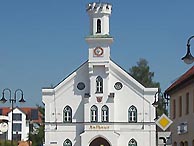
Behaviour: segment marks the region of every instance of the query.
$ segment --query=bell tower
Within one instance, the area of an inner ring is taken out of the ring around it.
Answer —
[[[85,39],[89,46],[89,69],[91,74],[93,71],[93,67],[96,66],[105,66],[105,69],[107,73],[109,70],[108,63],[109,65],[110,55],[110,45],[112,44],[113,40],[109,33],[109,18],[111,14],[112,9],[112,5],[108,3],[89,3],[87,6],[86,10],[89,16],[90,24],[90,34]]]

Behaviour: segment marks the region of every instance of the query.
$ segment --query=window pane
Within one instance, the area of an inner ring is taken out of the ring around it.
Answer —
[[[108,107],[106,105],[102,107],[102,122],[108,122],[109,113],[108,112]]]
[[[70,140],[68,139],[67,138],[64,142],[63,146],[72,146],[72,144]]]
[[[129,122],[137,122],[137,110],[135,106],[131,106],[129,109],[128,114],[129,118],[128,116],[129,119]]]
[[[38,109],[31,109],[31,119],[34,120],[38,120]]]
[[[13,131],[22,131],[22,127],[21,123],[13,123]]]
[[[72,112],[71,107],[67,106],[64,108],[64,113],[63,114],[64,118],[64,122],[72,122]]]
[[[16,121],[22,121],[22,114],[18,113],[13,113],[13,120]]]
[[[129,142],[129,146],[137,146],[137,143],[135,139],[131,139]]]
[[[96,92],[99,93],[103,93],[103,80],[99,75],[96,79]]]
[[[96,106],[92,106],[91,109],[90,113],[91,111],[91,122],[97,122],[98,118],[97,120],[98,114],[97,116],[98,110]]]

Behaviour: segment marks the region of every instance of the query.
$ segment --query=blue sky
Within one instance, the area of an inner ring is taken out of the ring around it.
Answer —
[[[26,101],[26,106],[34,106],[37,104],[42,104],[41,99],[41,88],[50,86],[58,83],[79,66],[88,59],[88,47],[84,39],[89,33],[89,21],[88,16],[85,10],[87,3],[96,1],[80,0],[35,0],[31,1],[23,0],[1,0],[0,3],[0,91],[7,87],[14,91],[19,88],[23,90]],[[108,0],[102,2],[109,2],[114,6],[110,20],[110,33],[114,38],[114,42],[111,47],[111,58],[124,69],[128,71],[140,58],[144,58],[149,62],[150,70],[155,72],[154,80],[160,83],[163,91],[177,78],[192,66],[184,64],[180,58],[184,56],[186,51],[186,43],[188,38],[194,34],[194,11],[193,13],[194,0],[189,0],[185,1],[181,0],[154,0],[142,1],[127,0],[123,1],[119,0]],[[192,54],[194,54],[194,39],[191,45]]]

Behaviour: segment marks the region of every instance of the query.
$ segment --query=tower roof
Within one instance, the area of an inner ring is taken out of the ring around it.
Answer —
[[[112,6],[111,4],[107,3],[89,3],[86,8],[86,10],[89,14],[102,13],[111,14]]]

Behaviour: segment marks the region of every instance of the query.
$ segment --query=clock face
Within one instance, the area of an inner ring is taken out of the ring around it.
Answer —
[[[101,47],[96,47],[94,50],[94,55],[97,56],[102,56],[104,51]]]

